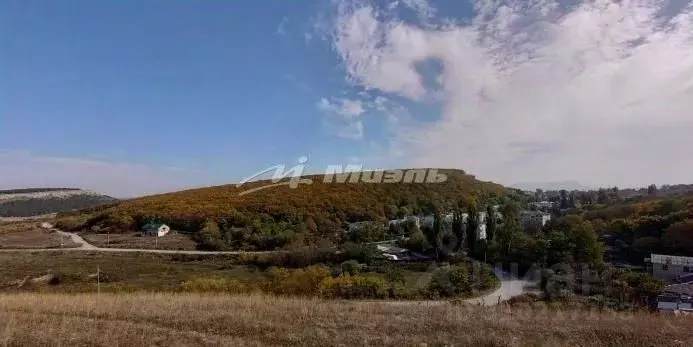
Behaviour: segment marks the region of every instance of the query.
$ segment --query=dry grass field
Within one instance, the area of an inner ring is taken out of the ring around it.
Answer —
[[[67,248],[79,246],[66,237],[60,235],[60,234],[40,228],[40,221],[36,220],[25,220],[23,221],[0,222],[0,248],[25,249],[54,248]]]
[[[55,251],[53,252],[0,252],[0,291],[17,290],[15,283],[27,277],[36,278],[51,273],[56,274],[60,279],[59,283],[43,286],[41,291],[64,292],[96,292],[97,288],[96,280],[88,276],[95,274],[98,268],[101,273],[101,291],[139,290],[154,291],[174,291],[179,289],[181,282],[195,276],[227,276],[240,279],[255,276],[246,267],[234,265],[234,257],[221,255],[215,256],[191,257],[162,254],[90,252],[80,251]],[[24,288],[21,290],[35,290],[35,288]]]
[[[95,246],[105,248],[125,248],[148,249],[186,250],[195,250],[198,244],[190,238],[190,236],[173,231],[166,236],[157,238],[150,236],[144,236],[139,232],[135,232],[108,234],[102,233],[84,232],[80,234],[86,241]]]
[[[525,308],[491,308],[445,305],[431,306],[419,304],[393,305],[386,303],[331,301],[277,298],[262,296],[212,296],[193,294],[25,294],[2,294],[0,298],[0,344],[7,346],[229,346],[354,346],[358,345],[427,346],[455,345],[460,346],[693,346],[693,319],[649,314],[598,313],[585,311],[553,311]]]

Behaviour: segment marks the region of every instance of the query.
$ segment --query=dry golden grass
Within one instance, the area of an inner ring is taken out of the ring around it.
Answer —
[[[326,346],[385,345],[527,346],[693,346],[693,319],[649,314],[619,314],[582,311],[547,311],[525,308],[491,308],[445,305],[426,305],[422,304],[394,305],[388,303],[348,302],[277,298],[261,296],[209,296],[193,294],[134,294],[110,295],[0,294],[0,344],[8,346],[154,346],[239,345],[247,346],[312,345]]]

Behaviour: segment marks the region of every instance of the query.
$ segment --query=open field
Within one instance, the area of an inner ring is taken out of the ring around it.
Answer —
[[[53,214],[49,214],[27,217],[0,217],[0,224],[10,222],[21,222],[32,221],[36,222],[45,221],[50,221],[54,220],[57,214],[55,213],[51,213]]]
[[[186,235],[174,231],[163,237],[142,236],[140,232],[134,232],[111,234],[87,232],[79,233],[79,235],[91,244],[97,247],[106,248],[151,249],[182,250],[195,250],[198,244]]]
[[[43,229],[39,226],[40,222],[36,220],[27,220],[25,221],[17,221],[0,223],[0,248],[24,249],[41,248],[66,248],[78,246],[68,238],[57,233]]]
[[[494,346],[678,346],[693,345],[692,318],[644,314],[618,314],[581,311],[553,311],[525,308],[425,305],[398,306],[385,303],[334,301],[278,298],[254,295],[245,296],[211,296],[192,294],[132,294],[108,295],[0,294],[0,340],[7,346],[51,345],[90,346],[200,346],[223,345],[264,346],[337,346],[378,345],[405,346],[419,345]]]
[[[35,290],[65,292],[95,292],[97,288],[96,279],[88,276],[95,274],[98,268],[101,273],[101,291],[144,290],[178,290],[181,282],[195,276],[227,276],[243,279],[254,274],[246,266],[234,265],[234,258],[222,255],[201,257],[134,253],[76,252],[58,251],[52,253],[40,252],[0,253],[0,278],[2,290],[16,290],[11,284],[26,277],[35,278],[51,273],[58,277],[59,283],[38,288],[26,288],[22,290]]]

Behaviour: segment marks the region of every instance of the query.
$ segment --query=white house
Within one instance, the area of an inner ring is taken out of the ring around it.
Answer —
[[[527,204],[530,205],[528,206],[537,208],[539,210],[548,211],[552,209],[554,207],[555,203],[550,201],[541,201],[539,202],[531,202]]]
[[[391,225],[398,225],[403,224],[409,221],[412,221],[417,227],[421,227],[421,220],[420,218],[416,216],[411,215],[405,217],[401,219],[390,220],[389,223]]]
[[[142,232],[147,235],[159,237],[162,237],[166,235],[170,232],[170,228],[168,225],[161,223],[149,223],[142,227]]]
[[[670,282],[678,282],[682,277],[693,274],[693,257],[676,256],[656,254],[651,254],[650,258],[645,259],[649,266],[652,276],[656,278],[666,280]]]
[[[689,315],[693,313],[693,300],[689,297],[683,297],[675,295],[660,295],[657,299],[657,307],[659,312],[665,314],[685,315]]]

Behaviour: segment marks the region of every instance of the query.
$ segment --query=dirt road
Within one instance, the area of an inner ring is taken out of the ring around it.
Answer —
[[[0,249],[0,252],[43,252],[66,251],[87,251],[110,252],[135,252],[148,253],[171,254],[211,255],[218,254],[227,254],[231,255],[238,254],[261,254],[280,253],[286,251],[208,251],[186,250],[175,250],[124,248],[107,248],[97,247],[89,243],[80,236],[74,233],[62,231],[51,226],[50,230],[70,239],[73,242],[79,245],[78,247],[62,248],[19,249]]]
[[[24,249],[0,249],[0,252],[40,252],[63,251],[87,251],[110,252],[137,252],[148,253],[171,254],[210,255],[219,254],[227,254],[231,255],[244,254],[264,254],[277,253],[286,251],[211,251],[177,250],[143,249],[109,248],[103,248],[94,246],[75,233],[67,232],[56,229],[51,226],[51,230],[71,239],[75,243],[79,245],[78,247],[64,248]],[[536,291],[532,286],[536,283],[527,279],[521,279],[501,269],[495,269],[494,272],[500,281],[500,287],[495,291],[484,296],[465,300],[466,303],[488,306],[492,306],[509,299],[526,293]],[[413,304],[432,305],[447,304],[449,300],[438,300],[436,301],[387,301],[393,304],[402,304],[409,305]]]

